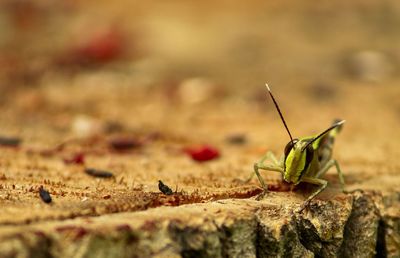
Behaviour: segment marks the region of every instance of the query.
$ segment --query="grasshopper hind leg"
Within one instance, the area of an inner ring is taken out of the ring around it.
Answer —
[[[316,175],[317,178],[319,178],[323,176],[332,166],[335,166],[337,171],[341,187],[342,192],[345,192],[345,182],[343,174],[337,161],[335,160],[331,160],[326,163],[326,164]]]
[[[346,193],[345,188],[345,183],[343,174],[337,161],[335,160],[329,160],[323,168],[319,170],[315,176],[316,177],[304,177],[301,181],[321,186],[314,192],[314,193],[310,195],[300,208],[299,211],[300,213],[311,201],[311,200],[326,188],[328,183],[326,180],[320,179],[332,166],[335,166],[337,170],[340,183],[342,192]]]

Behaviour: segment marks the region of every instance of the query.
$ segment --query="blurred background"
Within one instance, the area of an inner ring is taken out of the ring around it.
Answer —
[[[49,74],[66,72],[69,76],[100,69],[110,72],[128,73],[130,78],[143,86],[167,81],[178,81],[191,77],[206,77],[229,88],[243,88],[256,87],[266,80],[275,85],[281,85],[308,80],[328,82],[354,79],[380,83],[397,77],[400,56],[399,45],[399,4],[395,1],[341,1],[334,3],[323,1],[317,4],[288,1],[279,2],[253,1],[247,4],[225,2],[221,3],[173,1],[142,4],[135,1],[52,1],[6,0],[1,2],[0,23],[1,74],[3,87],[13,81],[13,86],[22,84],[33,87]]]
[[[274,108],[265,94],[264,82],[268,82],[275,93],[289,122],[298,133],[317,132],[327,127],[336,115],[350,120],[351,140],[366,142],[356,153],[369,146],[367,142],[373,134],[381,148],[387,148],[386,143],[398,142],[400,113],[399,67],[400,63],[400,5],[398,1],[319,1],[318,3],[289,1],[252,1],[248,3],[225,1],[216,2],[172,1],[153,2],[125,1],[59,1],[3,0],[0,5],[0,95],[2,133],[23,134],[32,138],[49,138],[54,132],[73,133],[74,129],[83,127],[94,119],[119,121],[135,127],[164,127],[179,130],[179,123],[170,115],[182,116],[181,124],[194,123],[191,119],[212,112],[224,117],[225,121],[238,119],[239,109],[244,114],[267,111],[266,120],[261,122],[260,131],[272,123],[281,126]],[[215,130],[223,119],[218,120]],[[185,112],[193,112],[185,117]]]
[[[334,4],[324,0],[320,4],[296,3],[292,1],[274,2],[254,1],[250,4],[172,1],[147,4],[131,1],[43,1],[18,0],[14,1],[2,1],[0,14],[1,80],[4,88],[8,80],[20,85],[33,86],[49,74],[57,73],[86,72],[101,69],[126,74],[141,85],[158,84],[166,80],[177,81],[190,77],[208,77],[225,86],[242,88],[255,87],[265,80],[277,85],[306,80],[326,81],[352,79],[379,83],[386,79],[397,77],[400,56],[399,43],[400,9],[396,1],[359,1],[353,2],[341,1]]]

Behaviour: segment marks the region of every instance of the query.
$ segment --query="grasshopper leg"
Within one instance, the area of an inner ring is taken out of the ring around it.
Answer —
[[[343,192],[345,192],[345,182],[343,174],[337,161],[335,160],[334,159],[334,163],[337,170],[339,179],[341,186],[342,193]]]
[[[256,163],[258,166],[258,168],[262,168],[260,167],[264,165],[263,164],[267,159],[272,162],[274,168],[275,167],[279,167],[279,162],[275,156],[271,151],[268,151],[261,159],[258,163]],[[255,174],[257,175],[257,173],[258,172],[254,173],[252,172],[248,179],[247,179],[243,182],[247,183],[251,181]],[[254,169],[254,172],[257,170],[255,169]],[[260,184],[261,182],[259,178]],[[265,169],[268,170],[268,169],[269,168]]]
[[[268,186],[265,182],[261,175],[260,176],[259,169],[261,169],[270,171],[274,171],[282,173],[283,171],[281,167],[269,165],[263,165],[261,162],[263,161],[258,162],[260,163],[255,163],[254,166],[254,172],[256,175],[263,189],[263,191],[257,198],[258,200],[262,198],[268,191]]]
[[[342,192],[345,192],[345,183],[343,174],[337,161],[335,160],[331,160],[326,163],[326,164],[316,175],[317,178],[319,178],[323,176],[332,166],[335,166],[338,173],[338,175],[341,187]]]
[[[260,163],[255,163],[254,166],[254,172],[256,175],[264,191],[264,192],[268,191],[268,185],[267,185],[262,177],[259,172],[260,167],[259,166]]]
[[[303,203],[298,211],[299,213],[307,206],[308,206],[312,199],[316,196],[326,188],[328,183],[326,180],[321,179],[317,178],[306,177],[302,178],[302,182],[305,182],[320,186],[314,193],[310,195],[304,203]]]
[[[279,162],[275,155],[270,151],[268,151],[266,155],[268,160],[272,161],[273,165],[275,166],[279,166]]]

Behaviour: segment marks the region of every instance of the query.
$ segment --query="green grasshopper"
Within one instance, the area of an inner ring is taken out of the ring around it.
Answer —
[[[276,171],[281,173],[285,181],[294,185],[305,182],[320,186],[317,190],[311,194],[301,206],[298,212],[301,212],[311,201],[315,197],[327,187],[328,182],[321,178],[332,166],[336,167],[341,185],[342,191],[344,191],[344,178],[338,163],[336,160],[332,159],[332,150],[334,142],[338,132],[340,131],[345,120],[335,120],[333,124],[327,129],[321,133],[315,136],[305,137],[298,139],[293,139],[277,103],[267,83],[266,86],[283,123],[289,135],[290,139],[284,150],[284,154],[279,162],[272,152],[267,152],[258,163],[254,163],[254,171],[264,191],[260,196],[264,196],[268,191],[268,187],[261,176],[258,170]],[[270,161],[268,165],[263,163],[267,160]]]

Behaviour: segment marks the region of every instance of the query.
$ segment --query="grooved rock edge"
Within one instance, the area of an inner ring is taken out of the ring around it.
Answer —
[[[185,205],[178,207],[161,207],[133,213],[123,213],[94,217],[79,218],[65,221],[41,223],[26,225],[1,227],[0,236],[0,257],[217,257],[367,257],[382,256],[399,257],[400,216],[398,210],[400,198],[392,198],[388,201],[378,193],[370,192],[356,192],[351,195],[342,195],[328,201],[315,200],[309,208],[301,214],[293,212],[297,206],[291,203],[283,205],[272,198],[267,198],[262,201],[230,199],[209,203]]]

